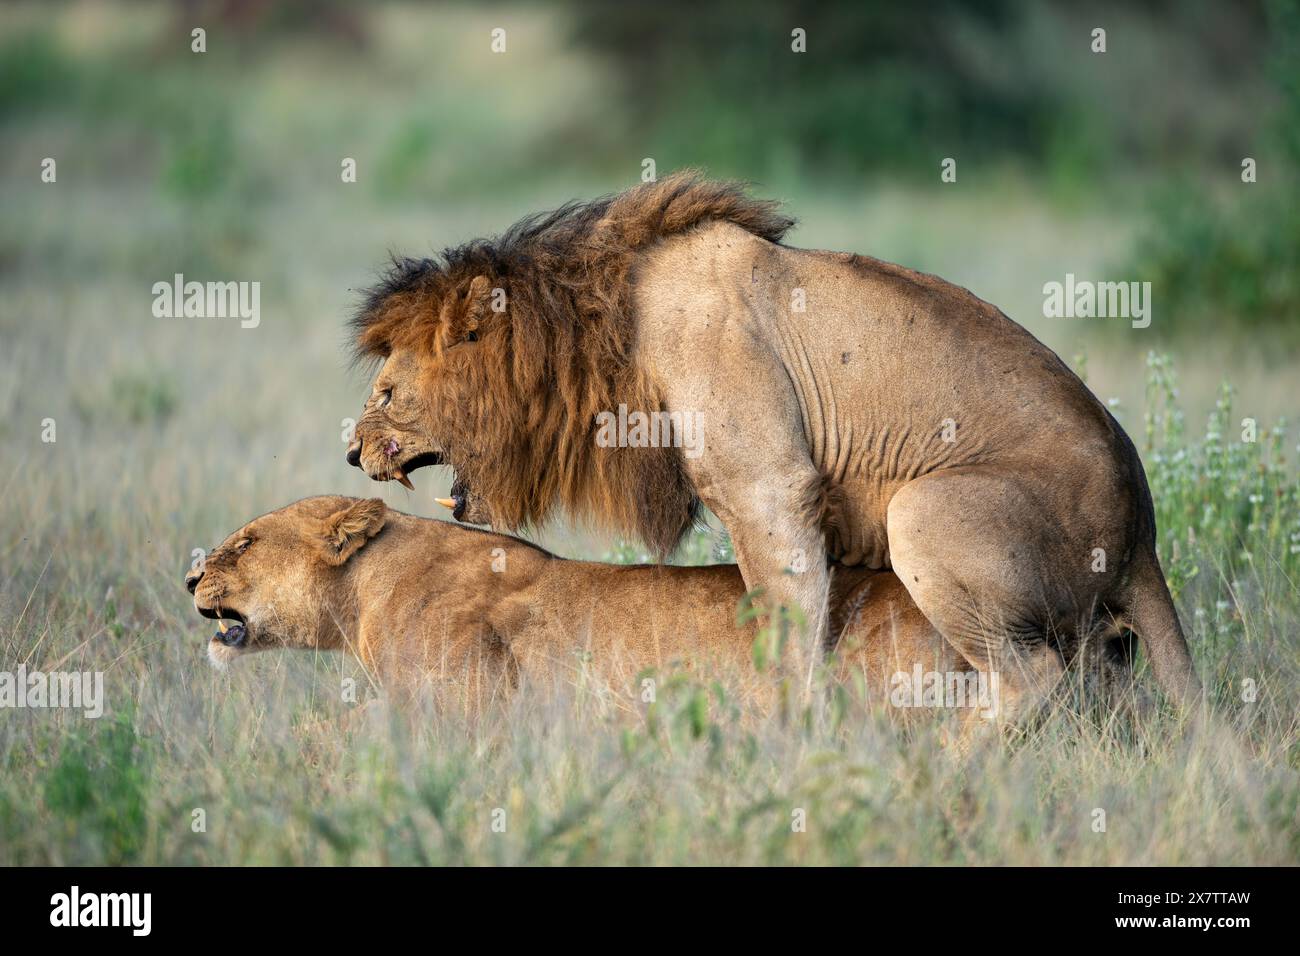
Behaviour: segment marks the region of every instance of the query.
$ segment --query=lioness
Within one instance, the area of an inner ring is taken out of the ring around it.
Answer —
[[[639,690],[632,679],[645,670],[679,662],[701,670],[726,672],[760,695],[773,685],[757,676],[752,659],[757,626],[737,623],[737,604],[745,592],[736,567],[619,566],[561,559],[523,540],[394,512],[380,500],[325,496],[306,499],[253,520],[232,534],[184,579],[200,614],[223,622],[207,648],[213,662],[222,666],[247,653],[274,648],[346,650],[357,656],[385,688],[403,694],[431,685],[443,700],[472,714],[494,698],[508,695],[523,681],[583,680],[623,691]],[[937,703],[966,708],[965,719],[998,716],[999,685],[986,683],[934,632],[893,575],[847,568],[836,576],[837,677],[846,681],[858,673],[868,694],[903,705],[902,717],[935,703],[914,695],[919,675],[941,674],[945,690],[965,698]]]
[[[954,649],[985,673],[1002,672],[1006,706],[1031,706],[1060,678],[1060,662],[1045,654],[1039,672],[1007,665],[1023,640],[1068,639],[1105,623],[1131,627],[1144,642],[1158,684],[1178,704],[1196,696],[1200,686],[1156,555],[1154,511],[1139,455],[1115,419],[1059,357],[992,305],[938,278],[860,255],[791,248],[780,243],[793,221],[734,186],[680,174],[521,221],[494,240],[477,240],[444,252],[440,259],[400,259],[368,295],[354,322],[356,352],[383,360],[347,456],[375,480],[402,480],[421,465],[446,463],[484,500],[498,527],[512,529],[542,522],[557,509],[639,537],[662,556],[677,544],[703,501],[731,533],[744,582],[770,602],[800,608],[811,623],[809,673],[826,635],[830,585],[825,553],[842,564],[893,569],[915,603]]]

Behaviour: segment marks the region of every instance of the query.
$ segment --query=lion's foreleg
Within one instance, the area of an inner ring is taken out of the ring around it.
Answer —
[[[823,657],[826,640],[829,580],[825,538],[822,531],[823,481],[810,452],[803,411],[789,374],[738,302],[722,301],[696,314],[704,317],[685,348],[679,320],[646,323],[645,354],[653,359],[657,379],[663,383],[666,409],[700,424],[692,442],[683,446],[683,462],[688,478],[702,501],[721,519],[731,536],[747,591],[762,590],[756,605],[768,612],[771,625],[789,630],[787,666],[796,670],[805,691]],[[783,626],[779,609],[786,608],[791,616]]]
[[[741,496],[746,506],[721,517],[730,532],[739,567],[748,591],[754,595],[756,606],[763,611],[763,624],[785,638],[787,666],[807,692],[816,669],[824,657],[828,630],[828,603],[829,579],[824,538],[815,514],[791,504],[798,496],[775,483],[750,489]]]

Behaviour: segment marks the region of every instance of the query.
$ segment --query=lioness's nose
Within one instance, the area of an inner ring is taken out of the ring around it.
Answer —
[[[187,589],[191,594],[195,593],[197,586],[203,575],[203,571],[197,571],[192,569],[185,575],[184,582]]]
[[[348,448],[346,455],[346,459],[349,464],[357,467],[361,467],[361,459],[362,441],[357,438]]]

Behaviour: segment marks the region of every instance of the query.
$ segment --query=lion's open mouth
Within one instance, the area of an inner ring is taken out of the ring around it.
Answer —
[[[398,466],[393,468],[390,473],[390,478],[397,481],[410,490],[415,491],[414,485],[408,477],[411,472],[424,467],[444,464],[444,458],[437,452],[423,452],[414,456]]]
[[[462,478],[458,477],[454,480],[448,497],[435,499],[435,502],[451,510],[454,519],[459,522],[464,521],[469,494],[468,486]]]

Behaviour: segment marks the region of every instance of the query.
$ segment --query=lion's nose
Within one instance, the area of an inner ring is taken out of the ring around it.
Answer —
[[[195,593],[197,586],[203,575],[203,571],[190,570],[185,576],[184,581],[186,588],[191,594]]]
[[[346,459],[349,464],[357,467],[361,467],[361,461],[362,441],[357,438],[348,448],[346,455]]]

